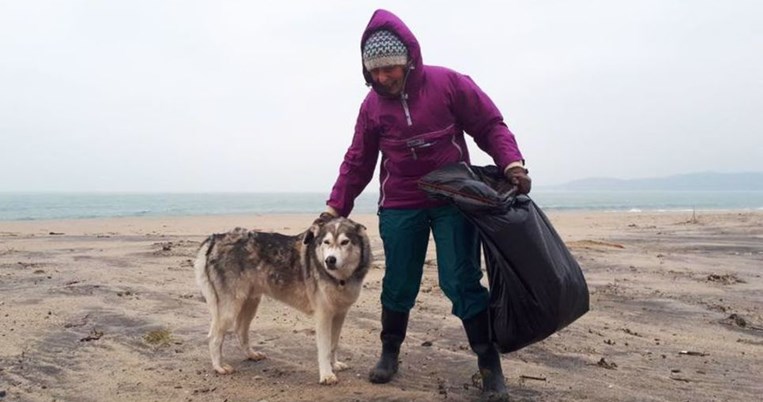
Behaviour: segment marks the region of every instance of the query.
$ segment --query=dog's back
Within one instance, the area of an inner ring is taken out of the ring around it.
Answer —
[[[303,310],[305,302],[301,300],[300,290],[304,288],[304,277],[301,267],[300,245],[302,235],[292,236],[274,233],[250,231],[240,227],[226,233],[212,235],[203,242],[198,252],[195,267],[197,283],[211,308],[215,307],[220,308],[224,306],[229,298],[257,297],[263,294]]]

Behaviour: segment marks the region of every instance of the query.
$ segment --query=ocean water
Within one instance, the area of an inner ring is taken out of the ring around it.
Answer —
[[[166,193],[0,193],[0,221],[22,220],[76,219],[112,217],[159,216],[186,216],[209,215],[295,213],[318,214],[323,210],[327,194],[319,193]],[[649,192],[605,191],[554,191],[534,190],[530,196],[545,211],[650,211],[763,210],[763,191],[716,192],[700,191]],[[357,198],[354,213],[375,213],[378,194],[366,193]]]

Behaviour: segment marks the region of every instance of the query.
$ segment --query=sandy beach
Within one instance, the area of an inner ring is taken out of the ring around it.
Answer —
[[[319,386],[312,319],[272,301],[264,301],[252,326],[252,342],[269,357],[259,362],[247,361],[232,336],[226,341],[223,358],[237,370],[226,377],[212,371],[206,341],[209,314],[194,281],[192,261],[199,243],[210,233],[241,227],[292,234],[303,231],[313,219],[313,215],[256,216],[98,219],[94,220],[0,222],[0,401],[259,401],[478,400],[476,358],[469,349],[460,321],[450,314],[450,303],[438,288],[433,243],[430,247],[422,288],[401,354],[401,369],[395,380],[386,385],[372,385],[365,379],[379,352],[380,283],[384,273],[383,252],[375,214],[353,217],[369,228],[375,260],[358,303],[350,312],[340,342],[340,355],[352,368],[339,373],[339,385]],[[757,401],[763,388],[763,211],[687,213],[551,213],[551,220],[583,268],[591,292],[591,311],[568,327],[541,342],[502,357],[506,380],[515,401]]]

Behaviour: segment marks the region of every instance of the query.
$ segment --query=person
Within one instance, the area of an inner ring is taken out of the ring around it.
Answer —
[[[522,195],[530,192],[531,182],[515,139],[492,100],[467,76],[447,68],[424,64],[418,41],[409,29],[397,16],[386,10],[376,10],[366,28],[361,39],[362,71],[367,85],[372,88],[361,105],[352,141],[339,168],[339,174],[326,203],[326,209],[315,222],[322,225],[336,216],[348,217],[354,206],[354,201],[371,180],[380,154],[379,230],[383,243],[386,267],[381,290],[381,357],[368,375],[372,383],[388,383],[397,371],[400,348],[406,334],[409,316],[419,290],[430,233],[435,237],[439,286],[452,303],[452,313],[462,320],[470,347],[476,354],[485,393],[500,396],[507,395],[499,354],[489,337],[488,292],[480,283],[481,277],[479,240],[475,228],[454,206],[430,198],[417,187],[417,181],[426,174],[451,163],[470,162],[464,132],[470,135],[479,147],[489,155]]]

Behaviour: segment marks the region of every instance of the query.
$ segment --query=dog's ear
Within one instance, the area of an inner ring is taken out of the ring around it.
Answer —
[[[312,242],[318,234],[320,230],[320,226],[319,225],[314,223],[307,231],[303,239],[303,244],[308,244]]]
[[[355,228],[360,232],[365,232],[367,229],[364,225],[357,223],[356,224]]]

